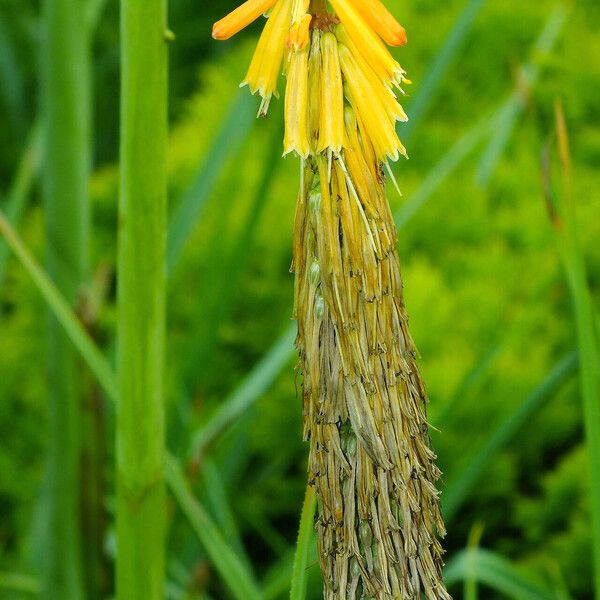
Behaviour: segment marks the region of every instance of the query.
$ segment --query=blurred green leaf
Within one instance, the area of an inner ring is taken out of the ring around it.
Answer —
[[[90,369],[109,396],[113,399],[117,399],[117,388],[113,371],[106,359],[95,344],[81,323],[73,313],[70,306],[44,271],[35,260],[11,226],[2,212],[0,212],[0,233],[32,279],[56,318]]]
[[[441,185],[485,137],[490,130],[493,122],[489,115],[484,118],[480,119],[476,125],[467,131],[437,163],[429,172],[419,187],[412,195],[409,200],[402,205],[395,215],[396,228],[401,229],[432,196],[437,191]]]
[[[179,466],[173,457],[167,457],[166,474],[170,489],[176,498],[181,509],[186,516],[223,580],[238,600],[261,600],[261,593],[252,575],[240,560],[236,553],[229,546],[221,533],[208,514],[191,493]]]
[[[455,22],[442,47],[438,50],[432,63],[428,68],[426,75],[423,79],[414,98],[409,103],[408,108],[409,120],[403,127],[403,139],[409,140],[418,124],[426,113],[446,72],[459,53],[464,44],[475,19],[486,0],[468,0],[463,10]]]
[[[311,546],[315,543],[315,535],[314,516],[316,508],[316,495],[313,486],[307,485],[305,497],[302,510],[295,556],[293,566],[291,583],[290,600],[305,600],[307,587],[307,571],[309,567],[309,558]]]
[[[268,389],[285,364],[289,361],[293,354],[293,344],[296,334],[296,326],[294,322],[277,340],[229,397],[225,399],[200,428],[194,434],[189,453],[190,456],[198,456],[216,436],[232,423]]]
[[[3,202],[6,218],[13,227],[17,227],[23,213],[36,176],[41,164],[42,144],[42,129],[39,117],[34,124],[18,166],[17,171],[6,198]],[[4,279],[9,250],[6,244],[0,239],[0,287]]]
[[[9,32],[4,21],[0,19],[0,98],[4,97],[5,105],[10,115],[9,122],[13,127],[18,124],[22,124],[25,94],[24,87],[24,78],[20,65],[18,64],[17,57]]]
[[[483,154],[478,167],[477,176],[477,182],[481,185],[487,185],[494,170],[510,139],[518,118],[526,107],[529,94],[539,78],[541,67],[556,44],[567,18],[569,11],[564,4],[558,3],[550,14],[533,48],[531,60],[520,68],[516,87],[494,119],[492,130],[493,134],[489,143]]]
[[[256,188],[249,201],[245,217],[239,232],[235,235],[227,248],[217,242],[225,228],[221,221],[213,226],[213,239],[209,246],[211,254],[206,262],[215,270],[210,293],[198,296],[197,325],[191,333],[189,347],[186,353],[190,358],[189,365],[186,371],[187,384],[190,389],[194,389],[202,375],[196,365],[201,364],[208,364],[216,342],[220,325],[230,313],[241,276],[246,266],[256,229],[268,198],[268,193],[278,169],[281,158],[281,142],[284,130],[282,117],[277,110],[276,123],[272,128],[273,132],[269,135],[261,173]],[[225,208],[220,214],[220,220],[230,213],[230,208]]]
[[[39,592],[39,584],[36,579],[27,575],[4,572],[0,572],[0,591],[2,590],[25,593],[38,594]]]
[[[493,456],[518,434],[522,427],[550,400],[557,389],[566,379],[576,371],[578,362],[577,353],[573,351],[560,360],[530,395],[511,413],[504,420],[495,431],[489,433],[483,446],[471,457],[466,466],[456,477],[451,480],[442,496],[442,502],[444,517],[447,523],[451,521],[482,473],[484,467]]]
[[[479,582],[515,600],[557,600],[556,594],[540,585],[536,581],[519,571],[508,561],[499,555],[491,551],[478,548],[462,550],[449,560],[444,572],[446,585],[450,586],[469,577],[474,577]]]
[[[224,119],[219,132],[216,136],[206,157],[196,174],[192,183],[177,205],[171,217],[168,234],[167,257],[167,266],[168,272],[172,271],[176,264],[186,242],[197,223],[213,190],[224,165],[233,157],[244,142],[250,130],[255,117],[255,106],[252,97],[243,89],[238,94]]]
[[[561,192],[556,195],[557,201],[554,206],[556,213],[552,218],[560,255],[572,298],[580,361],[579,377],[583,408],[586,442],[589,460],[591,497],[592,529],[596,599],[600,599],[600,348],[592,299],[584,256],[579,241],[579,225],[577,220],[575,200],[573,196],[571,156],[566,122],[561,102],[557,101],[555,109],[558,143],[558,149],[561,165]],[[550,206],[551,199],[547,199]]]
[[[214,516],[217,524],[231,548],[235,549],[238,556],[248,570],[251,570],[251,562],[243,546],[237,522],[228,498],[226,489],[220,473],[213,462],[209,460],[205,460],[202,464],[201,475],[204,485],[204,493],[203,497],[208,507]]]

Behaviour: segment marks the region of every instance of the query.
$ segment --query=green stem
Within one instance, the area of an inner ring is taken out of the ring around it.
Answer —
[[[569,138],[562,105],[558,100],[555,107],[558,139],[558,148],[562,170],[562,192],[558,199],[559,220],[555,221],[559,251],[572,297],[580,360],[579,379],[583,408],[584,426],[590,473],[591,517],[591,535],[593,555],[593,568],[596,600],[600,600],[600,396],[600,346],[584,255],[579,239],[576,205],[573,194],[571,158],[569,144]]]
[[[118,317],[117,372],[119,399],[117,406],[117,545],[116,587],[118,600],[158,600],[164,598],[164,540],[165,528],[163,368],[164,358],[165,312],[166,177],[167,93],[166,0],[121,0],[122,69],[121,108],[121,178],[119,216],[118,287]]]
[[[88,270],[88,249],[89,219],[88,192],[90,124],[88,73],[88,43],[81,3],[77,0],[44,0],[45,45],[43,55],[43,103],[45,123],[45,164],[43,184],[47,232],[47,254],[48,272],[70,305],[75,307]],[[82,390],[79,359],[69,340],[54,317],[50,315],[48,348],[49,412],[50,434],[48,456],[48,525],[45,544],[45,565],[42,586],[42,598],[79,599],[84,596],[81,551],[80,508],[80,443]]]
[[[302,510],[297,543],[292,572],[290,596],[290,600],[305,600],[307,591],[309,559],[310,550],[315,541],[315,534],[314,517],[317,503],[314,488],[311,486],[307,486]]]

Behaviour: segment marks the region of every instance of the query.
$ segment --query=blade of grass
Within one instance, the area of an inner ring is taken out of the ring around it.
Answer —
[[[485,0],[469,0],[466,4],[441,48],[437,53],[425,76],[419,86],[418,91],[408,106],[408,112],[410,119],[402,128],[403,139],[407,141],[412,136],[417,125],[425,115],[445,74],[460,51],[472,26],[477,15],[485,2]]]
[[[448,586],[463,581],[469,577],[474,577],[479,582],[515,600],[556,600],[556,595],[551,591],[546,589],[531,578],[517,570],[508,560],[488,550],[477,548],[471,548],[459,552],[450,559],[445,569],[445,581]]]
[[[96,377],[110,399],[117,404],[118,393],[116,379],[110,366],[89,335],[54,285],[33,258],[0,211],[0,232],[27,272],[32,278],[42,296],[64,329],[72,343]],[[244,568],[232,549],[228,548],[223,536],[209,518],[208,529],[202,529],[203,519],[198,520],[198,516],[202,517],[207,514],[205,510],[191,494],[186,486],[184,478],[174,458],[167,452],[166,460],[169,467],[166,474],[167,481],[176,499],[189,519],[193,519],[194,529],[201,543],[213,560],[218,560],[223,567],[220,571],[225,581],[233,588],[237,585],[235,581],[239,570]],[[251,580],[251,576],[247,571],[241,576],[246,582]],[[230,562],[230,556],[236,557]]]
[[[223,534],[225,539],[231,548],[235,550],[240,560],[244,565],[247,571],[251,572],[251,562],[243,546],[237,522],[229,501],[223,480],[218,470],[212,461],[203,461],[201,474],[203,478],[206,502],[215,518],[216,522]]]
[[[442,158],[430,172],[408,202],[404,203],[394,216],[398,228],[402,227],[430,198],[433,194],[457,167],[462,163],[481,141],[485,139],[490,133],[497,133],[494,139],[504,135],[504,129],[499,129],[499,124],[504,128],[514,126],[518,117],[522,114],[525,105],[515,104],[515,98],[522,99],[523,94],[519,80],[506,101],[501,102],[497,109],[490,115],[486,115],[462,136]],[[567,13],[563,5],[558,5],[549,18],[548,22],[536,44],[533,51],[549,53],[557,39],[566,18]],[[521,67],[521,71],[528,74],[529,89],[533,88],[538,79],[539,69],[534,63],[528,63]],[[494,166],[494,159],[490,158],[490,166]]]
[[[541,65],[551,52],[559,38],[569,12],[565,5],[558,3],[550,14],[533,48],[531,60],[520,68],[516,87],[507,100],[503,108],[496,117],[492,137],[479,162],[476,178],[478,184],[484,186],[488,184],[492,174],[510,139],[518,118],[526,108],[529,94],[539,78]]]
[[[19,223],[23,213],[41,163],[42,143],[42,129],[39,117],[33,126],[10,189],[4,202],[6,217],[14,227]],[[0,240],[0,288],[4,280],[9,250],[6,244]]]
[[[21,574],[5,572],[0,572],[0,590],[5,590],[15,592],[35,594],[39,594],[40,590],[39,582],[34,578],[30,576]]]
[[[431,197],[455,169],[459,166],[490,131],[492,120],[490,116],[486,116],[464,134],[429,172],[419,187],[412,195],[409,201],[405,202],[395,214],[395,220],[397,228],[402,228]]]
[[[590,473],[590,484],[592,523],[593,557],[596,599],[600,599],[600,350],[591,295],[583,252],[580,246],[575,202],[572,187],[572,169],[568,135],[565,118],[561,103],[556,101],[555,114],[562,179],[562,188],[556,203],[557,217],[553,221],[559,252],[572,298],[580,360],[579,380],[583,405],[584,423]]]
[[[117,398],[117,390],[113,372],[110,366],[81,323],[76,317],[71,307],[61,294],[45,272],[31,255],[2,212],[0,210],[0,233],[33,281],[57,320],[64,329],[66,334],[102,387],[113,400]]]
[[[293,343],[296,333],[295,323],[289,326],[283,335],[279,337],[270,349],[255,366],[241,383],[196,432],[193,437],[189,453],[190,457],[197,456],[213,441],[215,437],[244,412],[268,389],[285,364],[288,363],[293,354]]]
[[[495,431],[486,436],[486,442],[469,461],[467,465],[454,480],[450,481],[442,497],[443,513],[446,522],[450,522],[480,476],[484,467],[491,458],[513,438],[517,435],[521,429],[542,407],[552,396],[562,383],[572,374],[576,371],[578,363],[577,353],[573,351],[560,360],[529,396],[512,412],[506,418]]]
[[[177,206],[171,218],[168,233],[167,262],[167,269],[170,273],[176,265],[185,244],[197,223],[208,200],[215,186],[223,167],[230,158],[234,156],[243,143],[251,127],[255,117],[255,108],[253,100],[249,94],[240,91],[226,115],[219,131],[205,160],[200,167],[191,185]]]
[[[7,21],[0,20],[0,101],[4,96],[4,103],[9,117],[6,121],[12,127],[15,134],[20,134],[23,123],[25,100],[25,89],[23,73],[18,62],[14,46],[9,34],[10,29],[7,25]]]
[[[89,32],[93,32],[97,27],[103,12],[107,4],[107,0],[86,0],[85,13],[85,22]]]
[[[464,600],[478,600],[478,584],[476,571],[473,567],[471,560],[468,565],[469,569],[464,582]],[[468,551],[478,550],[483,532],[483,524],[479,522],[474,525],[470,532],[467,547]],[[472,551],[470,555],[472,556]]]
[[[315,541],[314,516],[316,508],[316,496],[313,487],[309,485],[306,489],[305,497],[302,510],[295,556],[293,565],[292,574],[290,596],[290,600],[305,600],[307,587],[309,559],[310,550]]]
[[[44,0],[43,5],[42,102],[44,127],[44,154],[43,193],[47,239],[46,257],[49,275],[65,298],[69,306],[75,307],[89,270],[89,211],[88,184],[90,165],[90,99],[88,39],[83,23],[83,12],[79,0]],[[60,325],[50,312],[48,328],[48,395],[49,411],[48,484],[43,490],[48,496],[48,520],[43,544],[45,551],[41,598],[67,600],[84,598],[85,581],[82,552],[81,513],[81,448],[83,380],[78,356]]]
[[[117,308],[118,323],[117,342],[117,371],[118,393],[116,428],[117,553],[116,568],[116,600],[161,600],[164,596],[165,572],[165,488],[164,484],[165,444],[165,426],[163,387],[165,326],[167,177],[166,170],[167,120],[167,42],[165,29],[167,21],[166,2],[162,0],[121,0],[121,173],[119,209]]]
[[[263,581],[263,600],[275,600],[287,594],[290,586],[290,573],[292,572],[295,558],[295,548],[291,547],[285,554],[276,564],[269,569]]]
[[[250,572],[244,566],[237,555],[230,547],[208,514],[197,501],[190,491],[180,467],[173,457],[167,457],[166,466],[166,474],[169,485],[180,507],[198,536],[216,568],[234,596],[239,600],[261,600],[261,593]]]

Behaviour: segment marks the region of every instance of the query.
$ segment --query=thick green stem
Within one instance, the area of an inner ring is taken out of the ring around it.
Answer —
[[[44,0],[43,103],[45,126],[45,149],[44,196],[47,227],[47,259],[49,273],[70,304],[75,306],[88,269],[89,210],[87,192],[89,168],[89,105],[87,33],[83,23],[83,3],[79,0]],[[42,598],[65,600],[84,597],[81,552],[80,509],[80,472],[81,386],[79,361],[75,350],[55,319],[50,316],[48,359],[50,438],[49,442],[48,501],[48,524],[44,561],[45,565],[42,588]]]
[[[166,169],[165,160],[167,129],[167,87],[166,0],[121,0],[122,69],[121,108],[121,183],[119,213],[118,292],[118,381],[119,395],[117,413],[117,599],[122,600],[158,600],[164,598],[164,519],[165,515],[163,374],[165,321]]]

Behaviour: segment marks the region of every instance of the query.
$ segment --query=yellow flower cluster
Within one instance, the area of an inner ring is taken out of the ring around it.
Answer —
[[[395,131],[395,122],[406,120],[406,116],[397,99],[395,89],[402,93],[402,84],[409,83],[403,70],[387,49],[383,41],[395,46],[406,43],[406,33],[379,0],[330,0],[335,13],[329,13],[323,4],[306,0],[249,0],[213,26],[213,38],[226,39],[270,9],[269,17],[242,85],[248,85],[253,94],[258,92],[262,99],[259,114],[266,114],[273,95],[278,96],[277,81],[283,66],[287,75],[284,154],[295,152],[303,158],[326,150],[339,154],[344,143],[341,126],[345,103],[354,107],[367,136],[371,139],[377,158],[383,161],[395,160],[406,152]],[[319,116],[315,128],[311,128],[309,115]]]

